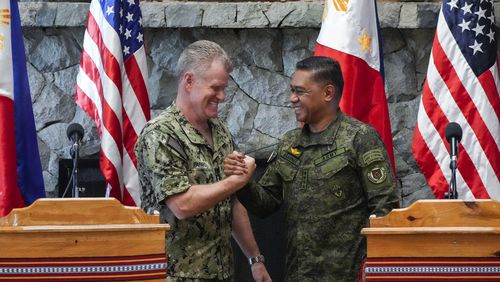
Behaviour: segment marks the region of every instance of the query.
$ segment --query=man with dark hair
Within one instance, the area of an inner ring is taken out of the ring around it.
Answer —
[[[201,40],[191,44],[182,52],[177,65],[178,87],[176,101],[156,118],[150,121],[142,131],[135,148],[140,175],[142,208],[148,212],[159,211],[161,220],[171,225],[171,230],[167,236],[168,276],[167,281],[184,282],[233,281],[233,256],[230,239],[232,235],[251,262],[251,269],[254,280],[260,282],[267,282],[271,281],[263,262],[252,232],[247,211],[233,194],[248,182],[250,174],[235,175],[224,178],[223,169],[223,159],[233,151],[233,141],[227,128],[217,119],[219,102],[223,102],[232,64],[225,51],[217,44],[211,41]],[[255,165],[254,159],[242,159],[249,172],[253,172]]]
[[[327,57],[310,57],[297,63],[290,85],[291,89],[290,100],[294,108],[297,120],[304,123],[303,127],[289,131],[283,136],[276,151],[271,155],[268,168],[257,184],[252,183],[237,193],[239,199],[249,211],[261,217],[267,216],[280,208],[284,208],[287,234],[286,281],[357,281],[360,266],[366,251],[366,243],[360,232],[366,225],[371,214],[384,215],[398,204],[394,178],[389,159],[383,143],[377,132],[372,127],[346,115],[340,111],[339,104],[343,88],[343,80],[339,63]],[[244,154],[233,152],[225,161],[225,174],[245,174]]]

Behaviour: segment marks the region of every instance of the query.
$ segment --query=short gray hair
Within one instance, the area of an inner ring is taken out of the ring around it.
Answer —
[[[227,54],[222,48],[221,46],[214,42],[206,40],[199,40],[187,46],[181,54],[177,63],[176,71],[176,75],[179,80],[181,80],[184,73],[188,71],[191,71],[195,73],[201,73],[207,69],[215,59],[220,59],[224,64],[227,71],[231,72],[233,68],[231,60]]]

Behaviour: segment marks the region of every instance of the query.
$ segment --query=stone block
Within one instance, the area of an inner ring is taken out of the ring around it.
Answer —
[[[264,12],[268,8],[269,4],[248,2],[246,3],[242,3],[237,6],[237,18],[236,20],[239,26],[246,28],[258,28],[269,27],[270,23]]]
[[[428,28],[435,27],[437,23],[438,14],[440,9],[440,3],[407,3],[402,6],[400,15],[399,28]]]
[[[232,71],[232,76],[235,81],[242,90],[258,102],[263,104],[279,106],[289,106],[288,92],[290,79],[280,74],[266,70],[261,69],[254,66],[238,66]]]
[[[402,5],[401,3],[388,3],[378,2],[377,8],[378,10],[379,19],[379,23],[381,28],[395,27],[398,26],[400,14],[401,9]]]
[[[36,19],[36,15],[37,13],[41,8],[43,4],[42,2],[28,2],[26,3],[19,3],[19,9],[21,24],[26,27],[29,26],[37,26]]]
[[[89,11],[89,4],[85,3],[58,3],[56,10],[56,15],[54,23],[54,26],[68,26],[72,27],[81,26],[86,26],[88,13],[82,13],[82,11]]]
[[[280,27],[318,27],[318,29],[321,25],[321,21],[323,10],[323,5],[318,3],[312,2],[305,2],[305,4],[301,2],[293,2],[289,4],[293,7],[291,11],[285,16],[281,22]]]
[[[35,49],[28,53],[29,60],[38,71],[45,72],[57,71],[77,64],[79,63],[81,56],[81,51],[75,42],[66,36],[58,36],[60,35],[50,36],[48,35],[43,37]]]
[[[283,65],[281,53],[282,45],[281,47],[282,35],[278,30],[272,29],[245,29],[240,32],[241,45],[251,57],[254,64],[258,67],[269,70],[279,72],[283,71]]]
[[[141,2],[141,9],[143,25],[149,27],[156,28],[165,26],[165,13],[164,9],[166,10],[169,6],[165,7],[162,3],[152,2]]]
[[[257,114],[255,118],[254,124],[254,128],[259,131],[274,138],[278,139],[282,137],[284,133],[299,126],[299,123],[296,121],[294,111],[291,107],[287,107],[273,106],[264,104],[260,104],[258,108]]]
[[[203,10],[206,5],[195,3],[182,3],[170,2],[165,8],[165,19],[166,27],[198,27],[202,25]]]
[[[42,27],[50,27],[54,26],[56,16],[57,12],[57,6],[52,3],[46,3],[46,2],[41,5],[39,9],[36,13],[35,20],[36,25]]]
[[[237,4],[229,3],[216,3],[205,6],[202,22],[202,25],[206,27],[223,28],[229,28],[242,27],[236,22],[237,16]]]

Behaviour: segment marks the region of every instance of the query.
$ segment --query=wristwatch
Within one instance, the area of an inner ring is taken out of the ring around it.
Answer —
[[[265,261],[265,259],[263,255],[261,254],[262,255],[258,255],[253,257],[249,257],[248,260],[250,266],[256,263],[264,263]]]

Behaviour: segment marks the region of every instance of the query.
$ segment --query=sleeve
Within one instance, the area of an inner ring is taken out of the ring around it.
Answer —
[[[142,146],[140,147],[142,151],[142,158],[144,169],[147,170],[151,185],[157,200],[161,202],[169,196],[184,192],[191,186],[188,177],[188,172],[186,156],[179,142],[173,137],[166,134],[161,134],[152,130],[148,135],[144,137]]]
[[[356,135],[354,139],[354,145],[357,157],[357,165],[359,168],[359,175],[368,204],[369,212],[378,216],[383,216],[398,206],[399,200],[398,194],[396,190],[396,186],[394,174],[391,166],[389,157],[382,141],[376,130],[371,127],[367,126],[361,129]]]
[[[237,192],[238,200],[253,214],[261,218],[267,217],[279,209],[283,202],[283,190],[281,178],[278,171],[278,164],[276,154],[274,151],[268,162],[268,166],[263,175],[257,183],[253,181],[249,182],[245,187]]]

